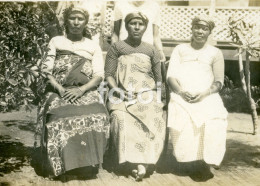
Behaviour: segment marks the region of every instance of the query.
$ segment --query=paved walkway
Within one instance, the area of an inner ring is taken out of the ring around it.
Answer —
[[[130,185],[200,185],[225,185],[229,186],[232,185],[236,186],[241,185],[260,185],[260,135],[255,136],[251,135],[252,131],[252,124],[250,115],[233,113],[229,115],[229,122],[227,144],[227,151],[220,170],[213,170],[214,178],[204,182],[195,182],[190,177],[179,175],[175,172],[169,171],[158,171],[141,182],[136,183],[133,179],[118,175],[105,169],[100,169],[96,179],[80,180],[78,178],[71,176],[62,181],[50,181],[37,174],[37,170],[30,164],[32,156],[34,139],[33,135],[36,112],[28,113],[22,111],[18,112],[0,114],[0,186],[5,185],[38,185],[66,185],[70,186],[79,185],[109,185],[113,186]],[[169,156],[163,160],[166,165],[170,165]]]

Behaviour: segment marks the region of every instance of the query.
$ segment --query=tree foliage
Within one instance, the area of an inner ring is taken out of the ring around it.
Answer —
[[[230,17],[228,21],[228,23],[230,34],[232,38],[233,43],[231,43],[232,45],[242,49],[242,52],[246,51],[249,52],[250,55],[254,57],[260,57],[260,28],[255,24],[247,23],[243,18],[237,19],[234,17]]]
[[[20,2],[0,2],[0,111],[9,111],[15,109],[19,109],[20,105],[25,105],[25,109],[30,109],[31,104],[39,102],[40,96],[39,91],[41,88],[41,83],[43,80],[43,75],[40,71],[40,67],[46,53],[49,40],[54,36],[63,34],[64,28],[60,26],[54,11],[57,5],[57,2],[51,2],[43,1],[41,2],[28,2],[24,3]],[[90,36],[94,36],[98,33],[101,33],[100,14],[97,14],[90,20],[87,26]],[[31,69],[37,69],[39,76],[35,76],[35,70]]]
[[[232,17],[229,20],[229,27],[233,42],[235,42],[232,44],[238,48],[239,66],[239,70],[242,88],[248,99],[248,102],[250,106],[252,118],[253,120],[253,134],[256,134],[258,131],[258,126],[257,105],[252,97],[251,85],[250,78],[250,59],[252,56],[255,57],[260,57],[260,41],[259,37],[260,35],[259,28],[255,25],[257,24],[252,24],[248,23],[242,19],[236,20]],[[244,64],[243,65],[242,53],[243,53],[245,52],[246,59]]]
[[[31,68],[34,66],[39,65],[40,60],[45,52],[48,44],[49,38],[46,31],[53,23],[55,16],[44,3],[37,3],[1,2],[0,5],[0,111],[8,111],[14,109],[18,109],[21,105],[25,105],[28,108],[30,104],[37,100],[35,91],[37,87],[37,82],[39,79],[34,76]]]

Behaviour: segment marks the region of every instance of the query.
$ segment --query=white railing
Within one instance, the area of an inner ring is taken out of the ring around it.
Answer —
[[[161,20],[160,33],[162,39],[169,39],[178,41],[179,40],[189,40],[191,35],[191,21],[194,16],[201,14],[209,14],[209,7],[173,6],[161,6]],[[215,14],[214,18],[217,27],[213,31],[213,39],[217,41],[231,41],[231,38],[229,37],[228,24],[228,18],[233,17],[238,18],[244,18],[246,22],[260,25],[260,7],[232,8],[234,7],[225,8],[227,7],[215,7]],[[113,7],[107,7],[105,14],[103,34],[106,36],[111,36],[113,25]]]

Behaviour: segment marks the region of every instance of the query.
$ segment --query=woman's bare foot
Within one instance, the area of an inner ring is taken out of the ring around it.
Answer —
[[[137,176],[137,172],[138,173],[137,169],[133,169],[131,173],[132,173],[132,175],[136,180]]]
[[[136,181],[142,181],[142,180],[146,173],[146,167],[145,166],[140,164],[140,165],[137,166],[137,174]]]

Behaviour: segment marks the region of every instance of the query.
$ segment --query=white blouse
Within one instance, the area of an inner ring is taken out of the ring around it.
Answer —
[[[49,43],[46,60],[44,62],[45,67],[44,71],[51,74],[54,66],[54,62],[56,57],[56,51],[59,50],[64,50],[72,52],[92,61],[93,73],[93,77],[98,76],[104,78],[104,64],[102,51],[99,45],[95,42],[87,38],[84,38],[80,41],[74,42],[70,40],[64,36],[55,36],[57,37],[53,37]]]
[[[224,80],[224,58],[222,52],[217,48],[213,46],[206,44],[205,45],[202,49],[197,50],[192,47],[190,43],[185,43],[179,45],[175,47],[171,55],[169,66],[167,74],[167,78],[171,77],[176,78],[180,72],[179,67],[182,64],[188,64],[196,63],[206,66],[212,73],[214,77],[214,81],[216,81],[220,82],[223,86]],[[189,76],[189,74],[186,75]]]

